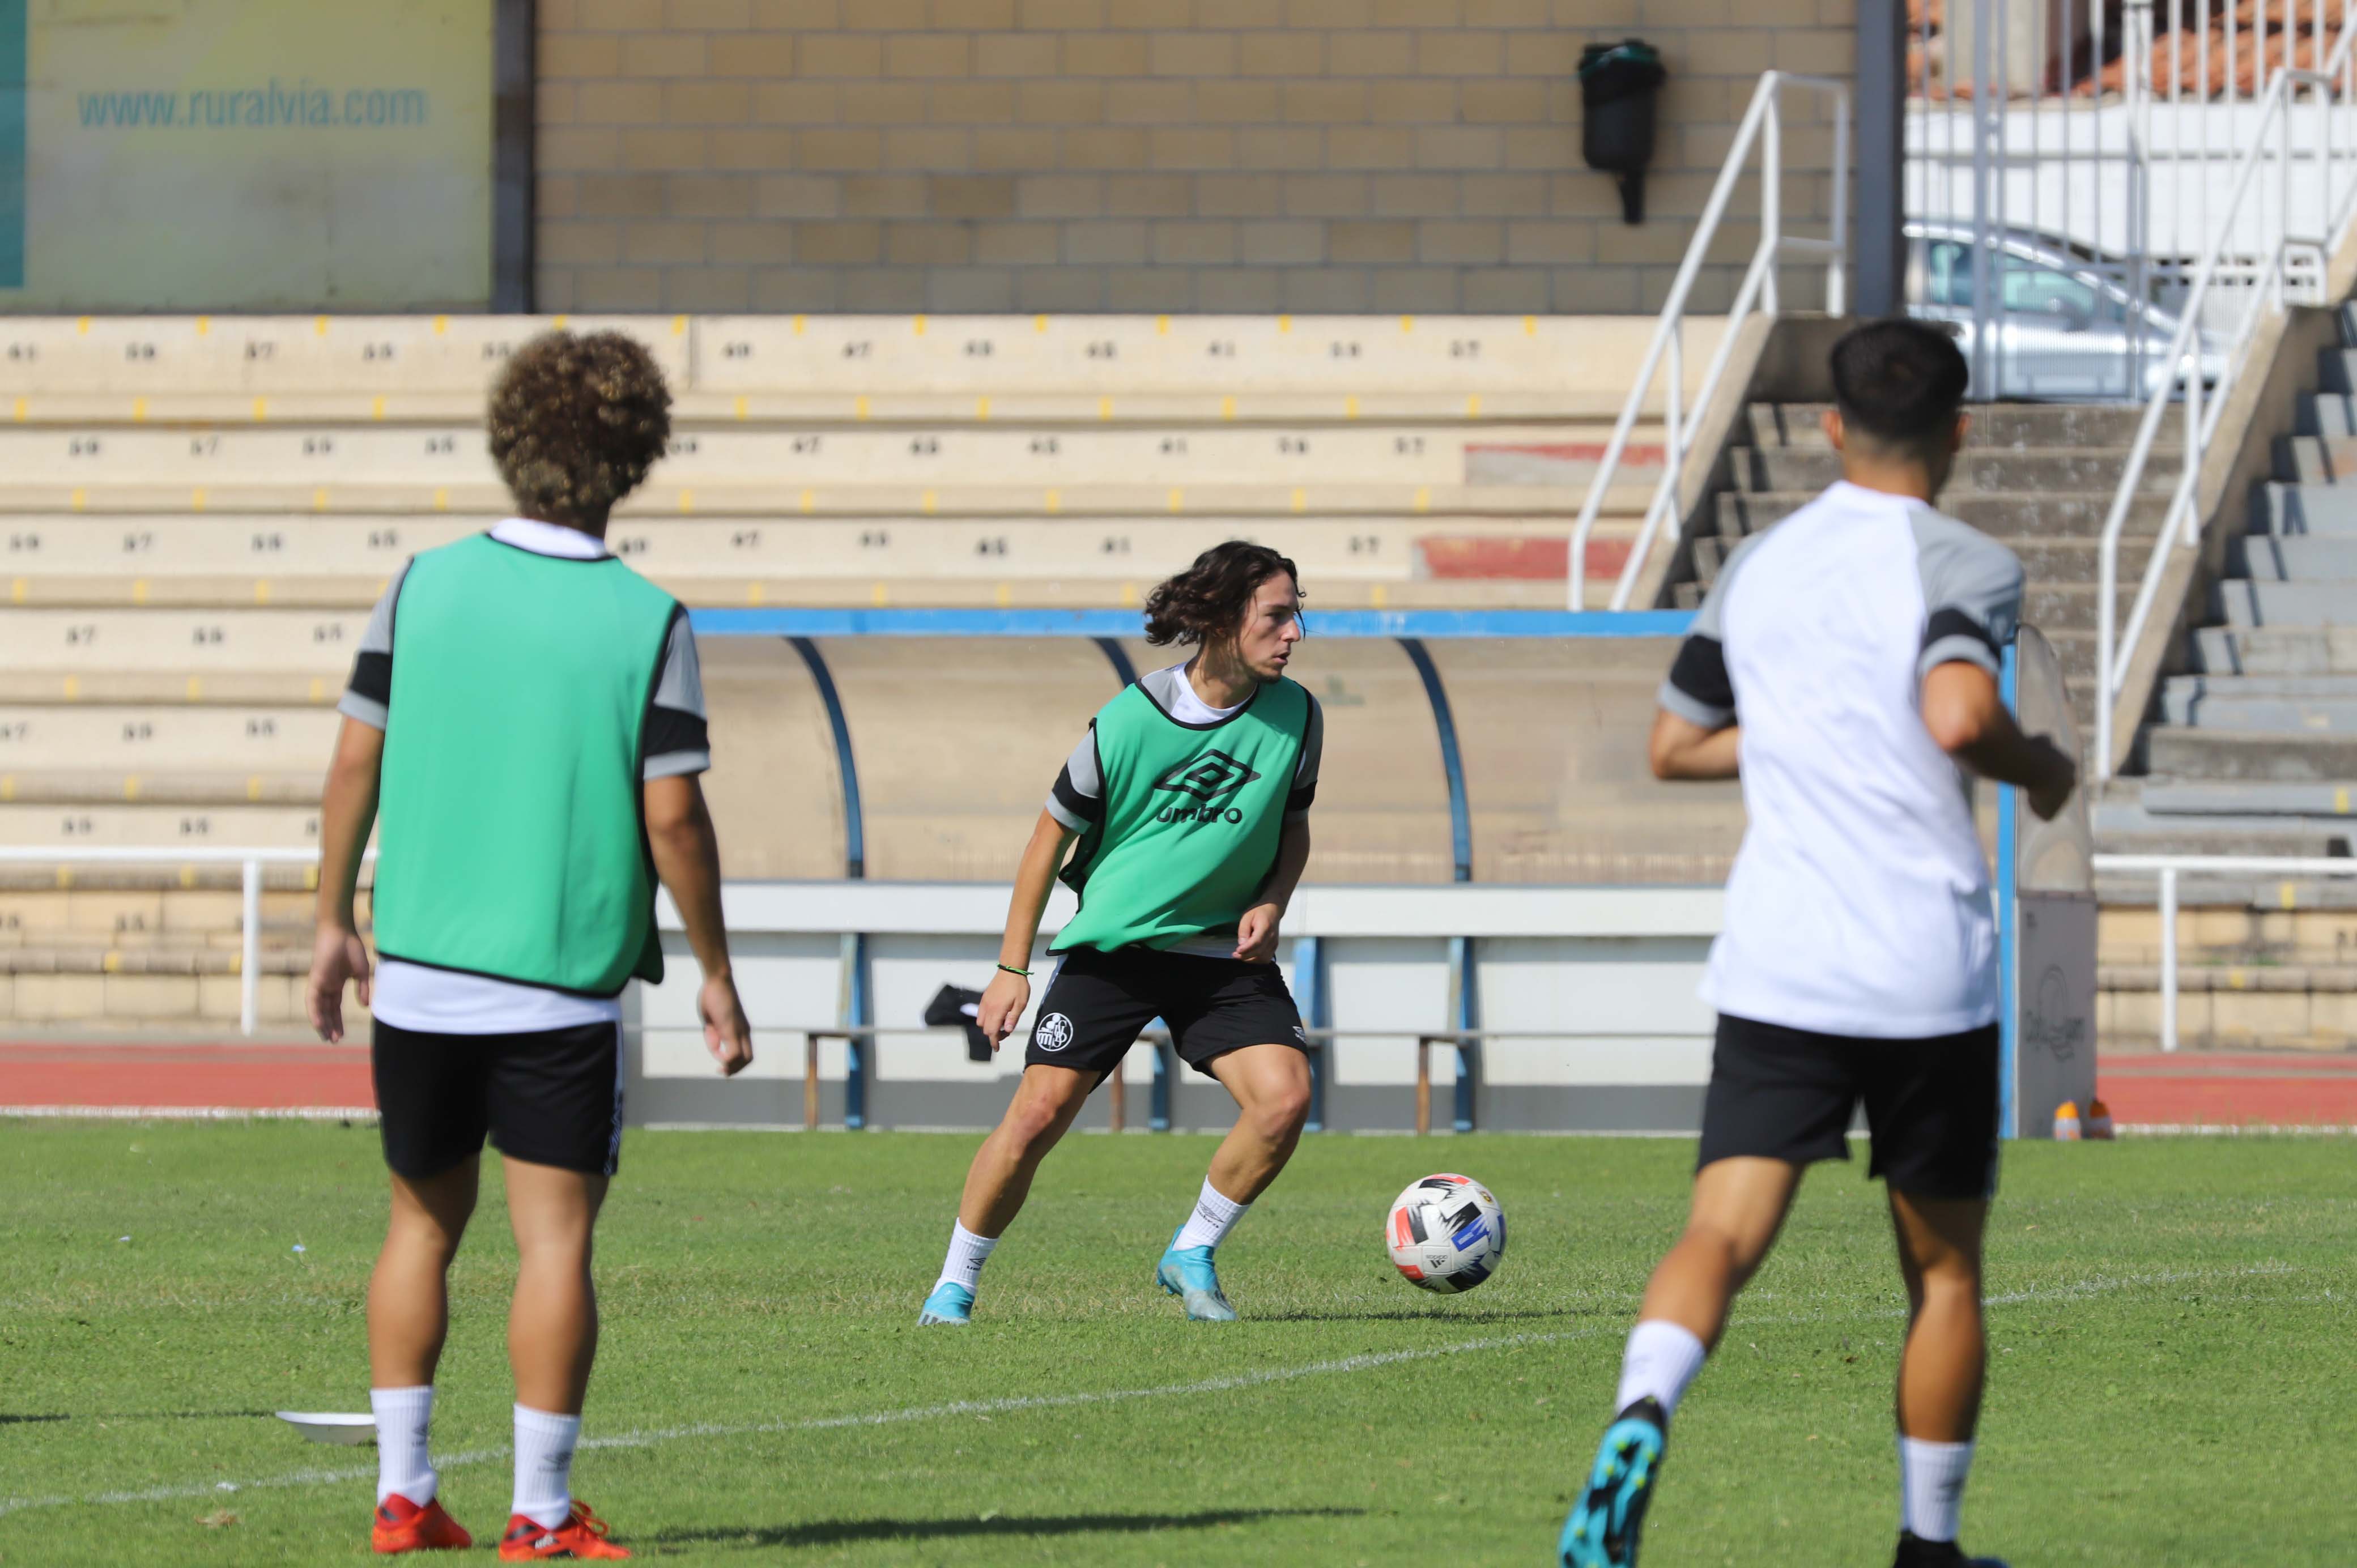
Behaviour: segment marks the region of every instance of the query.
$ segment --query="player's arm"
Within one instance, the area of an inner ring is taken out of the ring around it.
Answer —
[[[1649,758],[1653,776],[1662,780],[1684,781],[1728,779],[1738,776],[1740,727],[1732,722],[1711,728],[1666,707],[1657,712],[1649,740]]]
[[[365,1008],[371,1000],[371,967],[365,942],[358,932],[355,910],[357,879],[378,810],[384,735],[382,728],[350,715],[343,717],[323,792],[320,823],[321,849],[314,955],[306,993],[309,1021],[323,1039],[338,1043],[344,1037],[343,996],[347,982],[355,985],[359,1004]]]
[[[1030,986],[1026,972],[1055,877],[1079,832],[1044,808],[1019,861],[996,971],[977,1007],[977,1025],[996,1047],[1011,1031],[1029,1004]]]
[[[2007,549],[1949,519],[1918,520],[1918,550],[1927,613],[1920,661],[1920,715],[1936,745],[1974,774],[2023,789],[2036,815],[2049,821],[2062,808],[2076,782],[2076,764],[2047,738],[2025,736],[2003,701],[1998,684],[2002,648],[2015,639],[2026,579],[2019,561]]]
[[[707,1047],[723,1075],[732,1076],[749,1065],[753,1056],[749,1026],[735,984],[721,901],[722,878],[716,834],[696,773],[688,772],[652,778],[642,784],[645,822],[654,869],[680,912],[689,944],[705,976],[697,999]]]
[[[1996,677],[1978,663],[1954,660],[1936,664],[1923,679],[1921,716],[1935,743],[1952,757],[1981,777],[2023,789],[2033,811],[2042,820],[2050,820],[2061,811],[2077,782],[2076,764],[2047,737],[2026,736],[2004,704]]]
[[[1737,576],[1760,536],[1755,535],[1741,542],[1725,561],[1657,694],[1658,708],[1648,742],[1649,764],[1657,779],[1680,781],[1723,780],[1739,776],[1740,733],[1735,694],[1725,650],[1725,605]]]
[[[323,792],[320,823],[320,858],[313,964],[305,992],[308,1019],[323,1039],[337,1043],[344,1036],[343,992],[350,983],[362,1007],[370,1005],[371,972],[367,949],[358,931],[354,907],[360,870],[376,819],[392,684],[393,614],[406,564],[373,608],[361,638],[348,687],[337,708],[343,718]]]
[[[1277,853],[1252,903],[1238,919],[1238,942],[1232,957],[1249,962],[1272,962],[1275,955],[1280,924],[1308,865],[1311,845],[1308,820],[1322,768],[1323,725],[1322,707],[1310,697],[1300,755],[1286,801]]]

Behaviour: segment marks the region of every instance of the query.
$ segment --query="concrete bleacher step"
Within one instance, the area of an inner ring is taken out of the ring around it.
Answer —
[[[1945,510],[1949,498],[1969,493],[1994,495],[2025,491],[2102,491],[2108,497],[2116,488],[2126,467],[2126,453],[2108,448],[1967,448],[1959,455],[1942,504]],[[1739,487],[1756,491],[1815,491],[1841,478],[1841,457],[1829,449],[1763,446],[1736,449],[1733,467]],[[2154,452],[2146,466],[2138,488],[2158,492],[2173,489],[2182,464],[2179,454]]]
[[[2357,809],[2357,781],[2320,781],[2207,780],[2153,776],[2139,781],[2141,810],[2154,816],[2214,815],[2253,817],[2277,815],[2330,819],[2350,817]]]
[[[2253,509],[2250,532],[2254,533],[2289,537],[2309,534],[2334,537],[2357,537],[2357,485],[2314,484],[2270,480],[2258,489],[2259,504]]]
[[[1425,484],[1361,480],[1329,474],[1299,482],[1082,483],[1062,487],[1006,483],[940,487],[915,478],[899,482],[811,486],[747,480],[691,487],[652,483],[617,506],[616,517],[666,515],[864,517],[1078,515],[1149,517],[1195,514],[1249,515],[1270,521],[1300,514],[1410,516],[1431,512],[1484,515],[1577,515],[1585,490],[1569,485]],[[0,536],[27,526],[16,519],[66,513],[160,520],[209,513],[356,514],[392,518],[440,513],[497,518],[511,504],[500,485],[489,483],[441,486],[404,483],[259,483],[196,488],[139,484],[12,484],[0,489]],[[1652,494],[1651,484],[1617,485],[1608,493],[1607,509],[1620,515],[1641,515]]]
[[[281,767],[273,770],[232,773],[198,768],[184,770],[161,763],[152,771],[109,771],[100,768],[72,765],[74,759],[48,753],[0,771],[0,802],[30,805],[109,806],[133,802],[152,807],[274,805],[317,808],[320,800],[328,750],[320,749],[307,767]]]
[[[242,848],[315,848],[318,840],[317,811],[313,807],[252,804],[187,805],[93,804],[52,806],[0,803],[0,843],[39,848],[75,849],[112,845],[155,849],[167,863],[173,848],[221,844]]]
[[[333,744],[339,715],[327,708],[242,708],[205,704],[153,705],[81,703],[0,706],[0,777],[24,768],[70,768],[125,774],[163,768],[200,769],[242,774],[320,766]]]
[[[1972,405],[1966,444],[1969,450],[2040,448],[2124,448],[2133,445],[2144,411],[2137,405],[2047,403],[1996,403]],[[1756,446],[1830,449],[1821,421],[1828,405],[1818,403],[1752,404],[1749,423]]]
[[[2093,579],[2099,569],[2099,542],[2092,538],[2043,535],[1998,536],[2020,559],[2030,578]],[[1696,578],[1706,584],[1715,582],[1719,568],[1738,542],[1721,535],[1703,535],[1693,543]],[[2123,581],[2138,582],[2153,546],[2151,535],[2123,540],[2119,555],[2119,570]]]
[[[1271,532],[1267,519],[1241,516],[1132,518],[1059,514],[983,521],[905,516],[855,521],[820,518],[622,517],[610,531],[609,545],[636,569],[659,578],[929,574],[1134,575],[1175,573],[1203,549],[1235,535]],[[334,588],[339,601],[358,593],[370,600],[412,554],[482,531],[481,519],[436,516],[418,519],[207,517],[126,521],[49,517],[31,521],[16,537],[35,542],[7,558],[0,578],[18,602],[253,603],[255,582],[316,601],[330,579],[356,579]],[[1403,517],[1372,514],[1288,519],[1275,533],[1307,574],[1383,577],[1563,575],[1568,531],[1560,516],[1429,514]],[[1617,573],[1636,528],[1634,519],[1605,519],[1590,541],[1591,565]],[[242,564],[252,576],[226,575]]]
[[[250,396],[326,392],[378,395],[481,392],[520,344],[550,327],[626,331],[648,345],[675,388],[722,395],[780,392],[851,397],[889,390],[968,397],[1082,392],[1113,395],[1420,392],[1467,397],[1583,394],[1616,412],[1652,327],[1647,320],[1566,317],[16,317],[0,327],[0,357],[48,396],[237,392]],[[1688,332],[1689,378],[1699,381],[1720,326],[1698,321]]]
[[[2129,797],[2103,802],[2091,814],[2091,822],[2108,853],[2166,853],[2146,847],[2168,838],[2199,843],[2201,854],[2244,853],[2221,847],[2230,843],[2264,843],[2274,846],[2258,853],[2339,857],[2349,854],[2352,826],[2346,817],[2280,813],[2175,812],[2152,811]]]
[[[2162,690],[2162,712],[2166,723],[2222,729],[2262,730],[2279,733],[2348,732],[2357,729],[2357,677],[2221,676],[2199,674],[2169,678]]]
[[[2110,491],[1988,495],[1963,492],[1943,494],[1940,510],[1996,536],[2071,536],[2100,540],[2115,497]],[[1813,490],[1756,492],[1731,490],[1717,496],[1717,523],[1721,535],[1731,540],[1765,529],[1816,498]],[[2139,495],[2133,499],[2124,535],[2151,537],[2163,522],[2169,500],[2167,495]]]
[[[2192,663],[2197,670],[2212,674],[2287,676],[2357,675],[2357,627],[2267,628],[2205,627],[2195,631]]]
[[[2147,736],[2148,765],[2152,773],[2187,779],[2294,783],[2330,783],[2357,776],[2357,736],[2252,733],[2162,725]]]
[[[2325,579],[2357,580],[2357,531],[2347,534],[2296,535],[2253,533],[2230,538],[2226,570],[2234,576],[2271,582]]]
[[[1360,423],[1196,429],[1009,427],[996,424],[918,430],[721,427],[677,433],[651,480],[658,489],[747,482],[821,487],[912,481],[942,488],[1110,484],[1297,483],[1340,472],[1360,480],[1439,485],[1493,482],[1585,485],[1598,469],[1610,430],[1588,425],[1397,426]],[[217,429],[140,428],[83,432],[0,426],[0,468],[15,486],[206,488],[223,496],[245,486],[407,485],[465,490],[499,482],[479,421],[424,427],[341,429],[285,425]],[[1624,449],[1623,465],[1636,478],[1657,478],[1663,458],[1659,432]]]
[[[2357,625],[2357,580],[2257,581],[2247,579],[2225,579],[2215,585],[2219,609],[2230,626],[2239,628],[2281,627],[2306,629],[2343,625]]]

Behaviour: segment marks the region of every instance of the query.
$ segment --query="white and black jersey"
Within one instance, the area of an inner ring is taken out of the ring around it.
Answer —
[[[1996,932],[1988,868],[1973,818],[1971,781],[1932,739],[1921,718],[1921,680],[1937,664],[1964,660],[1996,673],[2018,622],[2024,579],[2020,563],[1998,542],[1922,502],[1842,483],[1730,554],[1659,695],[1663,709],[1708,728],[1740,724],[1740,776],[1749,824],[1728,883],[1724,927],[1712,950],[1703,994],[1722,1013],[1799,1030],[1880,1040],[1943,1036],[1988,1025],[1998,1014]]]

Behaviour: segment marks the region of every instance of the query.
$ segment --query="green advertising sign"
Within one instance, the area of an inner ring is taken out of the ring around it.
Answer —
[[[0,311],[467,308],[488,302],[491,275],[493,0],[0,0]]]

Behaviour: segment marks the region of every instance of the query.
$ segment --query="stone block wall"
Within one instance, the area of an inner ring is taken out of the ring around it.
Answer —
[[[1631,313],[1658,308],[1761,70],[1850,74],[1856,0],[539,0],[536,306],[541,309],[790,312]],[[1576,61],[1585,43],[1635,35],[1659,46],[1670,68],[1643,225],[1624,226],[1612,180],[1582,165]],[[1812,105],[1785,141],[1793,228],[1823,227],[1831,135]],[[1722,234],[1703,297],[1723,303],[1757,239],[1756,201],[1748,189]]]

